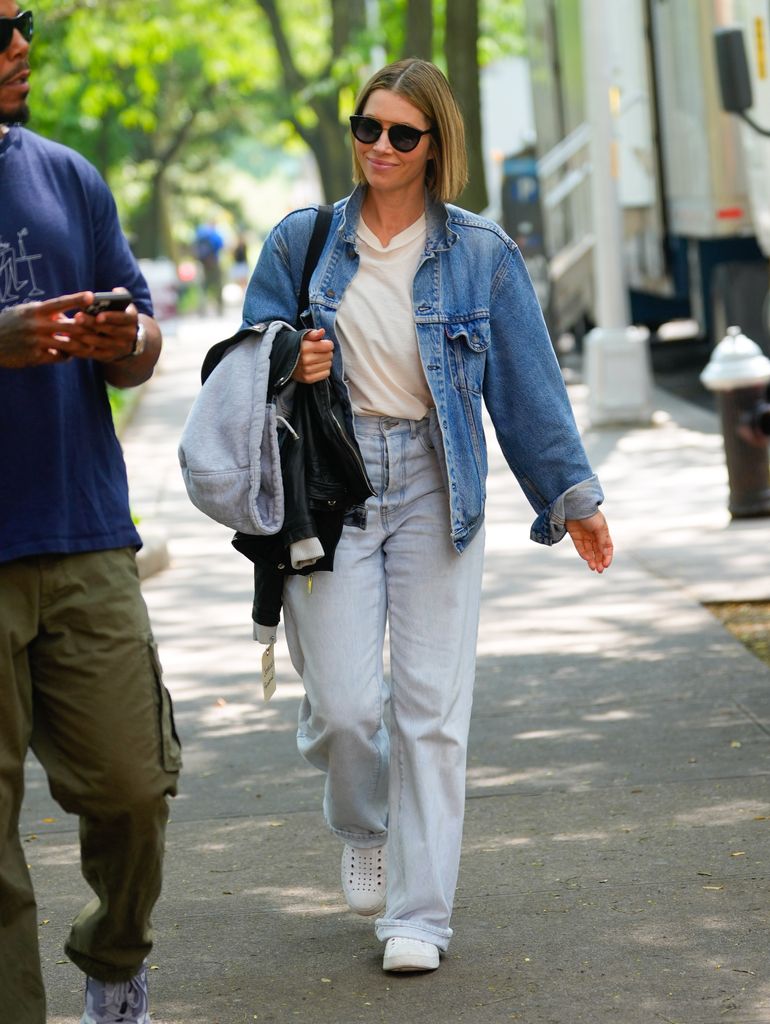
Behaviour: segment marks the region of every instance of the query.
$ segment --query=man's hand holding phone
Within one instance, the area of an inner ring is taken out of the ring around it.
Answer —
[[[143,351],[144,333],[132,297],[124,288],[110,292],[81,292],[42,301],[19,304],[0,311],[0,367],[20,368],[65,362],[72,358],[94,359],[105,364],[117,363]]]
[[[76,341],[84,331],[73,319],[75,311],[85,309],[93,299],[93,292],[79,292],[37,302],[22,303],[7,307],[0,312],[0,366],[11,369],[32,367],[63,362],[75,354]]]
[[[133,297],[124,289],[107,292],[93,292],[84,309],[75,314],[74,323],[81,330],[71,336],[71,347],[67,349],[73,357],[89,358],[106,363],[116,362],[141,353],[136,350],[142,339],[137,310],[133,303]]]
[[[86,308],[84,312],[91,316],[96,316],[102,312],[125,311],[132,300],[132,296],[127,291],[121,290],[120,291],[104,292],[97,292],[93,293],[93,299]]]

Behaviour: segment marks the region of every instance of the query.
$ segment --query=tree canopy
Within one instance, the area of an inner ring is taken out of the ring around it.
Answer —
[[[205,0],[37,0],[31,102],[34,128],[83,152],[111,183],[139,254],[152,256],[173,251],[173,223],[190,218],[196,198],[227,206],[238,202],[228,197],[221,175],[228,173],[223,161],[250,140],[250,162],[266,162],[277,149],[312,151],[326,198],[335,199],[350,189],[350,151],[345,122],[360,84],[377,65],[407,54],[432,58],[447,72],[467,118],[472,177],[462,203],[478,210],[486,204],[480,149],[478,64],[520,47],[522,0],[318,0],[232,0],[216,6]]]

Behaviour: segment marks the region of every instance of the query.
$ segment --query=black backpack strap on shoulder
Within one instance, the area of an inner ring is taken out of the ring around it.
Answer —
[[[333,217],[333,205],[321,205],[318,209],[310,239],[303,268],[302,280],[298,300],[298,308],[296,318],[296,326],[301,330],[304,326],[299,316],[309,307],[309,282],[324,246]],[[201,383],[203,384],[229,348],[246,338],[254,327],[241,328],[235,335],[212,346],[205,356],[201,372]]]
[[[309,306],[309,285],[312,274],[317,264],[324,246],[333,217],[333,205],[319,205],[303,268],[302,278],[298,298],[298,303],[296,323],[298,327],[304,326],[301,321],[301,315]]]

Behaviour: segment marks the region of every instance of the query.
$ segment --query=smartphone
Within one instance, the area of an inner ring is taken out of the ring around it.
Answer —
[[[133,296],[126,292],[95,292],[93,302],[84,311],[90,315],[95,315],[101,312],[112,311],[122,311],[126,309],[129,304],[133,302]]]

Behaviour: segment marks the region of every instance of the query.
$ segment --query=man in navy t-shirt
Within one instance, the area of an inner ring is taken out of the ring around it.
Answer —
[[[122,233],[111,193],[94,168],[74,151],[28,132],[29,52],[33,16],[11,0],[0,0],[0,437],[0,754],[0,926],[4,938],[0,969],[5,1024],[45,1024],[46,1011],[37,940],[36,906],[18,830],[25,754],[30,746],[46,770],[52,794],[67,811],[79,815],[83,874],[97,895],[75,920],[66,943],[67,955],[87,974],[84,1024],[149,1023],[144,961],[151,947],[150,915],[160,890],[168,795],[174,795],[180,762],[179,745],[136,572],[135,551],[141,542],[130,517],[125,466],[112,421],[105,385],[138,386],[150,377],[162,347],[148,289]],[[89,313],[94,291],[126,290],[134,297],[124,310]]]

